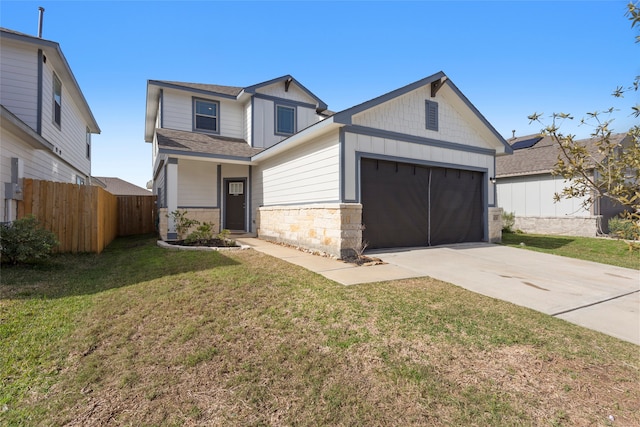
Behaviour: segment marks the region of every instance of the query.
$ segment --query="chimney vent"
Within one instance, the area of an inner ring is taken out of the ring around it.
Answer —
[[[43,15],[45,10],[44,8],[40,6],[38,9],[39,9],[38,31],[38,38],[42,38],[43,19]]]

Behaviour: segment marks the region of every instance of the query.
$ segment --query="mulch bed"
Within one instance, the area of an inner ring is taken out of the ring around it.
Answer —
[[[193,242],[186,242],[185,240],[169,241],[165,242],[172,245],[181,246],[194,246],[217,247],[241,247],[234,242],[226,240],[214,238],[214,239],[205,240],[201,240]]]

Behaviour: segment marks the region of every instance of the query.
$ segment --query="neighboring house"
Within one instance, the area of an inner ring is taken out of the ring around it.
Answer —
[[[365,242],[369,248],[423,246],[451,243],[500,240],[500,212],[495,206],[495,190],[490,180],[495,176],[495,156],[511,153],[511,148],[444,73],[440,72],[338,113],[328,113],[326,104],[294,78],[288,75],[248,87],[237,87],[149,80],[147,86],[145,141],[153,144],[153,191],[158,197],[161,238],[169,240],[177,238],[170,212],[186,209],[190,218],[214,222],[218,228],[255,233],[261,238],[290,244],[343,257]]]
[[[1,222],[15,220],[16,200],[21,197],[21,183],[24,178],[84,184],[89,184],[91,176],[91,134],[101,133],[98,125],[64,56],[58,43],[0,27],[0,136],[2,143],[0,149],[0,198],[5,202],[0,217]]]
[[[496,169],[498,206],[507,213],[515,213],[515,224],[513,228],[532,233],[583,236],[591,237],[608,232],[608,220],[623,211],[622,207],[605,198],[598,198],[590,208],[585,209],[582,204],[589,197],[564,199],[554,203],[554,193],[560,193],[569,184],[560,176],[555,176],[551,174],[561,152],[559,147],[549,136],[529,135],[521,137],[513,138],[508,141],[513,149],[513,155],[497,158]],[[603,160],[598,153],[595,139],[585,139],[578,142],[583,143],[597,160]],[[614,134],[611,140],[626,144],[626,134]]]
[[[93,176],[93,185],[97,185],[103,188],[110,193],[117,196],[151,196],[153,195],[151,191],[130,183],[119,178],[111,177],[97,177]]]

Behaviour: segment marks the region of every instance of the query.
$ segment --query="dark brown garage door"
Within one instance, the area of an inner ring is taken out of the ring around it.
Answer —
[[[363,240],[368,243],[368,248],[382,248],[439,245],[443,244],[482,241],[484,232],[483,219],[482,172],[425,166],[380,160],[362,158],[361,163],[361,200],[363,207]]]

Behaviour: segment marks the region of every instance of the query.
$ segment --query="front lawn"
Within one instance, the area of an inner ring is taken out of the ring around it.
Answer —
[[[502,233],[502,244],[509,246],[516,247],[563,256],[640,270],[640,250],[629,251],[629,247],[624,241],[606,238],[596,238],[550,235],[543,235],[519,233]]]
[[[426,278],[344,287],[299,267],[251,250],[221,253],[169,251],[156,247],[153,238],[117,238],[101,255],[57,255],[47,266],[3,268],[0,289],[0,425],[351,425],[355,426],[404,425],[640,425],[640,370],[637,346],[524,308],[471,293],[453,285]]]

